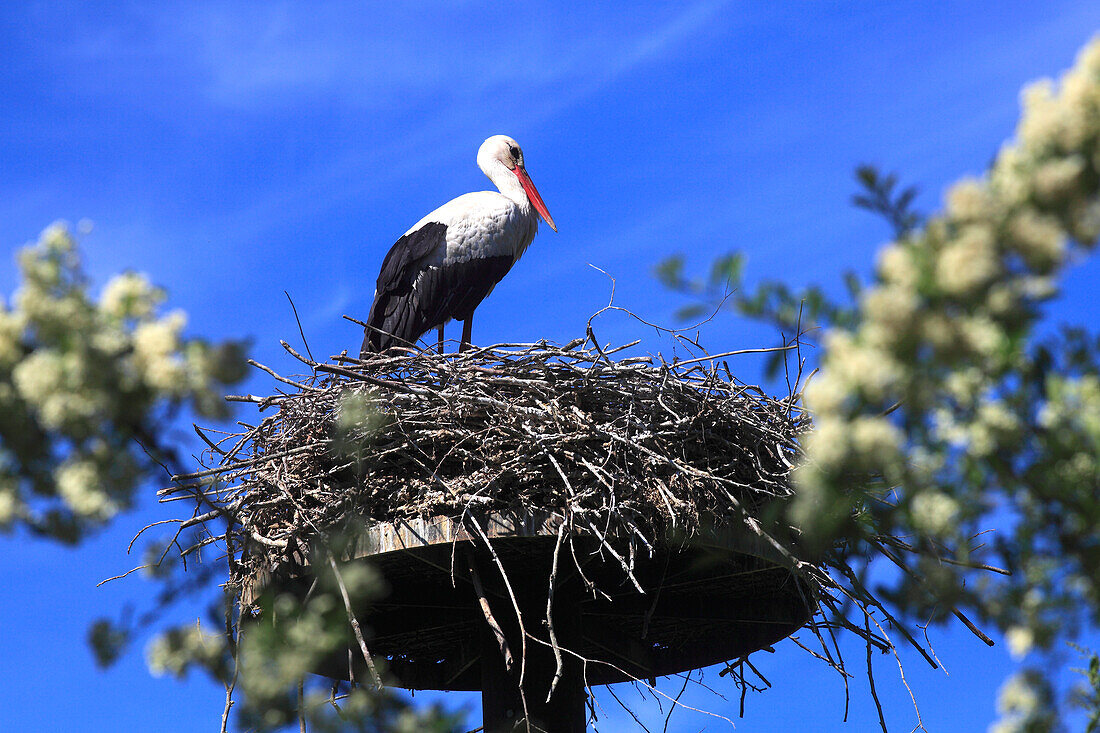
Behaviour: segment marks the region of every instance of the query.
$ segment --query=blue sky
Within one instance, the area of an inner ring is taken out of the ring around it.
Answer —
[[[145,3],[7,2],[0,6],[0,238],[0,292],[10,293],[16,278],[10,254],[55,218],[96,222],[82,246],[97,282],[126,267],[148,272],[191,317],[191,332],[212,337],[252,337],[256,359],[289,370],[276,341],[298,335],[283,290],[293,295],[315,355],[357,348],[362,336],[340,314],[366,316],[379,264],[391,242],[425,213],[456,195],[490,185],[473,163],[477,147],[490,134],[508,133],[523,145],[528,167],[561,232],[542,231],[524,258],[478,311],[474,341],[571,339],[609,296],[609,281],[592,263],[617,278],[617,302],[652,320],[668,322],[680,299],[659,289],[650,273],[660,258],[681,251],[699,268],[731,248],[747,252],[749,281],[770,277],[834,285],[845,267],[865,271],[888,232],[882,223],[848,206],[854,165],[875,162],[921,186],[923,209],[934,209],[951,180],[982,169],[1014,127],[1021,85],[1069,66],[1077,49],[1100,27],[1097,3],[1051,0],[1041,3],[723,2],[592,4],[508,3]],[[0,606],[0,726],[6,729],[209,730],[220,713],[222,692],[200,679],[180,682],[148,677],[136,652],[107,673],[96,672],[83,638],[89,620],[146,597],[151,587],[137,579],[94,589],[95,582],[132,566],[123,549],[135,529],[167,513],[150,499],[76,552],[17,537],[0,537],[5,600]],[[950,677],[903,653],[906,674],[930,730],[983,730],[994,717],[995,689],[1014,667],[1001,645],[991,650],[957,628],[931,637]],[[750,698],[739,730],[866,730],[877,718],[862,679],[853,683],[850,723],[843,725],[843,683],[788,644],[758,663],[777,689]],[[1076,270],[1051,315],[1095,323],[1100,266],[1087,262]],[[709,325],[702,336],[712,351],[772,344],[775,334],[727,316]],[[892,658],[882,657],[875,670],[889,722],[906,731],[916,720]],[[604,341],[644,340],[643,349],[670,352],[673,347],[627,317],[605,316],[595,326]],[[690,703],[736,717],[736,693],[711,669],[705,680],[732,696],[728,702],[696,689]],[[668,730],[726,730],[722,722],[680,711]],[[614,700],[603,694],[607,731],[624,722]],[[762,363],[748,358],[739,364],[744,380],[759,380]],[[476,696],[445,696],[451,704],[477,706]],[[651,706],[641,708],[659,730],[664,717]],[[859,661],[863,649],[849,644],[848,657]]]

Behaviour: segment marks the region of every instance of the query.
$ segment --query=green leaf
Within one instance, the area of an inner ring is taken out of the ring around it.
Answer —
[[[740,283],[745,259],[742,252],[733,252],[717,258],[712,265],[709,280],[711,287],[716,288],[724,287],[734,288]]]
[[[708,307],[698,304],[694,304],[678,308],[674,314],[674,318],[680,321],[694,321],[700,319],[708,313]]]
[[[857,300],[862,292],[863,285],[859,277],[854,271],[848,270],[843,275],[844,282],[849,294],[853,300]]]
[[[684,256],[681,254],[675,254],[665,259],[654,268],[654,274],[661,283],[667,287],[674,289],[680,288],[683,283]]]
[[[869,189],[874,188],[878,178],[878,174],[877,167],[869,164],[862,164],[856,167],[855,173],[857,180],[865,187]]]
[[[93,623],[89,630],[88,639],[93,651],[97,663],[101,668],[105,668],[113,664],[125,649],[130,639],[130,632],[105,618],[100,618]]]

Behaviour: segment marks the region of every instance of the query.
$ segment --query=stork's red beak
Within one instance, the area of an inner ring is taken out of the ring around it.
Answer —
[[[534,207],[540,215],[553,230],[557,232],[556,226],[548,211],[546,206],[523,166],[517,165],[513,172],[516,174],[526,194]]]

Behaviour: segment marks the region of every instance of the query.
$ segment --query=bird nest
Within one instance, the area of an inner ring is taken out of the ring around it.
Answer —
[[[257,364],[288,388],[268,397],[238,396],[229,399],[256,403],[267,415],[255,425],[216,441],[206,432],[208,468],[180,479],[167,493],[200,493],[209,504],[234,518],[228,535],[239,546],[253,549],[240,557],[235,571],[243,577],[283,561],[290,553],[308,548],[322,534],[342,532],[350,524],[537,509],[568,519],[570,528],[604,540],[624,559],[652,549],[673,527],[680,537],[731,523],[762,535],[757,519],[763,506],[791,495],[790,472],[798,450],[797,436],[808,422],[792,398],[776,399],[733,378],[724,362],[709,357],[669,364],[649,356],[612,359],[621,349],[584,348],[581,339],[560,347],[548,344],[500,345],[444,356],[423,350],[357,360],[342,355],[325,364],[305,358],[286,346],[310,371],[305,377],[286,377]]]

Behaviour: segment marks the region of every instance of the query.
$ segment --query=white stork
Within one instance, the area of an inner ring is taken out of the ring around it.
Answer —
[[[535,236],[540,215],[555,232],[557,228],[524,166],[522,151],[513,139],[502,134],[487,138],[478,151],[477,164],[499,190],[468,193],[446,203],[420,220],[394,244],[382,262],[361,353],[381,352],[392,346],[409,346],[432,327],[438,328],[438,348],[442,354],[444,324],[453,318],[464,322],[460,352],[470,346],[473,312],[522,255]]]

